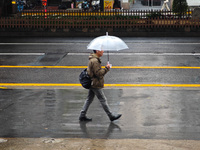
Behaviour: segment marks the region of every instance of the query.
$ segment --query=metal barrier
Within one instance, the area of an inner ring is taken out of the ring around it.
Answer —
[[[143,11],[113,10],[101,12],[95,12],[76,10],[58,10],[54,11],[50,10],[31,10],[25,11],[19,13],[17,17],[0,18],[0,28],[59,28],[63,29],[72,28],[136,28],[134,27],[143,28],[176,28],[185,27],[200,28],[200,20],[192,19],[192,11],[188,11],[187,13],[183,14],[175,14],[170,11]]]

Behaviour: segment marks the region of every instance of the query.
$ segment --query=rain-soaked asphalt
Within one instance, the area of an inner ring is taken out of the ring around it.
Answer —
[[[110,59],[113,66],[121,66],[121,68],[113,68],[105,77],[105,84],[137,84],[137,87],[121,87],[117,86],[107,87],[104,89],[109,105],[114,113],[121,113],[122,117],[118,120],[111,123],[106,115],[97,99],[95,99],[88,111],[88,117],[92,117],[93,121],[88,123],[80,122],[78,119],[81,108],[87,96],[87,90],[80,87],[72,87],[26,86],[19,87],[18,84],[33,83],[37,85],[40,83],[67,83],[79,83],[78,76],[82,68],[53,68],[53,66],[83,66],[87,65],[88,57],[88,51],[85,50],[87,45],[91,38],[70,39],[60,38],[20,38],[7,38],[1,39],[0,48],[0,137],[24,137],[75,138],[91,138],[120,139],[124,138],[137,139],[159,139],[182,140],[200,140],[200,88],[194,85],[200,85],[199,65],[200,67],[200,38],[123,38],[129,47],[129,49],[122,52],[111,54]],[[52,68],[29,68],[26,66],[52,66]],[[176,87],[166,87],[161,85],[164,84],[176,84]],[[102,57],[102,64],[105,65],[107,57]],[[132,68],[125,69],[126,66],[134,66],[142,68]],[[6,83],[13,83],[14,86],[7,87]],[[171,67],[169,66],[178,68],[155,68],[158,67]],[[188,84],[190,87],[180,86]],[[154,88],[155,84],[160,86]],[[178,67],[186,67],[184,69]]]
[[[128,88],[126,89],[105,89],[105,93],[108,99],[108,102],[111,108],[114,113],[121,113],[124,115],[118,121],[110,122],[97,99],[95,99],[90,108],[88,114],[88,116],[93,118],[93,121],[87,123],[78,121],[79,113],[82,106],[87,95],[87,90],[81,89],[30,89],[0,90],[0,118],[1,122],[0,127],[0,137],[39,137],[64,138],[68,137],[77,138],[107,138],[111,139],[126,138],[147,139],[151,139],[200,140],[200,118],[199,120],[200,111],[199,107],[200,103],[199,99],[200,95],[200,89],[190,88],[185,89],[163,88]]]

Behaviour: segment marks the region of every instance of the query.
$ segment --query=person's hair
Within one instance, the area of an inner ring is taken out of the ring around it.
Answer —
[[[96,50],[93,50],[94,53],[96,53]]]

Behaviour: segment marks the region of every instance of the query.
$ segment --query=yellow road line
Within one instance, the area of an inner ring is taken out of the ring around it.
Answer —
[[[200,87],[200,84],[105,84],[105,86],[110,87]]]
[[[87,66],[0,66],[0,68],[62,68],[60,69],[65,68],[67,69],[68,68],[87,68]]]
[[[81,86],[81,84],[71,83],[0,83],[0,86],[4,87],[7,86],[39,86],[37,87],[42,86],[46,87],[55,86]]]
[[[111,68],[119,69],[117,68],[122,69],[127,69],[125,68],[130,69],[200,69],[200,67],[192,67],[178,66],[114,66]]]
[[[31,87],[53,87],[51,86],[60,87],[79,87],[82,85],[78,83],[0,83],[0,85],[2,88],[9,87],[26,87],[24,86]],[[200,87],[200,84],[105,84],[105,87]]]
[[[0,89],[7,89],[7,87],[0,87]]]
[[[112,69],[200,69],[200,67],[193,67],[177,66],[112,66]],[[62,69],[66,69],[73,68],[71,69],[87,68],[87,66],[11,66],[3,65],[5,66],[0,66],[0,68],[53,68],[51,69],[55,68],[60,69],[58,68]]]

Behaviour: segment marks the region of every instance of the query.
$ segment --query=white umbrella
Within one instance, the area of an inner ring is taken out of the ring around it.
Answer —
[[[128,49],[128,47],[125,43],[124,41],[119,38],[115,36],[109,36],[107,31],[105,36],[101,36],[94,39],[88,44],[87,49],[92,50],[99,50],[108,51],[108,62],[109,60],[109,51],[117,51],[121,50]]]

